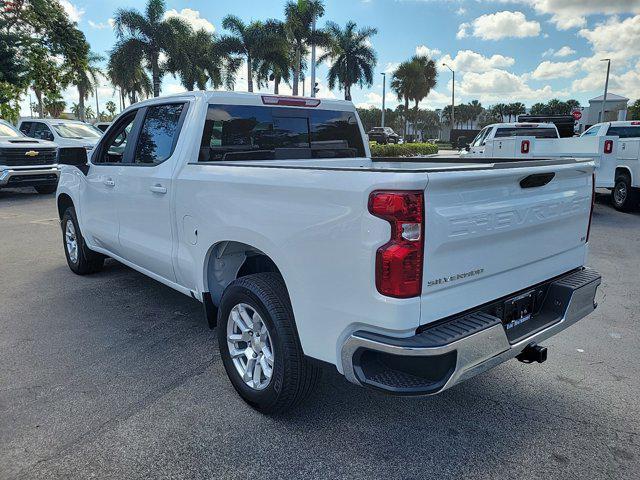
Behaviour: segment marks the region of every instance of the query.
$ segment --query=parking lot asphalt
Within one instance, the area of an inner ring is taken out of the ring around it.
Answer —
[[[550,359],[542,365],[525,365],[513,360],[435,397],[406,399],[387,396],[351,385],[334,371],[327,371],[315,394],[300,408],[283,416],[265,417],[255,412],[240,400],[227,380],[212,332],[206,326],[199,303],[111,260],[102,273],[86,277],[75,276],[66,266],[53,196],[40,196],[28,190],[0,190],[0,479],[103,478],[386,478],[457,478],[480,479],[517,478],[638,478],[640,467],[640,330],[637,320],[640,309],[640,213],[624,214],[611,209],[607,198],[599,196],[594,215],[589,264],[603,275],[597,311],[547,343]]]

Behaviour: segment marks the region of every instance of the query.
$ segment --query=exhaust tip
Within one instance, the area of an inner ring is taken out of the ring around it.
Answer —
[[[545,362],[547,359],[547,348],[540,346],[536,344],[530,344],[516,357],[518,361],[529,364],[534,362],[541,363]]]

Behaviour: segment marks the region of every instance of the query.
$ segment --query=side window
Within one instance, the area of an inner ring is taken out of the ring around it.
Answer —
[[[184,103],[178,104],[168,104],[148,107],[138,140],[134,159],[134,163],[139,164],[158,164],[163,162],[171,156],[179,131],[180,120],[184,107]]]
[[[24,134],[28,136],[30,135],[31,128],[33,124],[33,122],[23,122],[20,126],[20,131]]]
[[[625,126],[615,127],[613,126],[608,129],[607,136],[617,136],[622,139],[629,138],[640,138],[640,126]]]
[[[54,140],[53,134],[47,125],[43,123],[39,122],[34,122],[34,126],[32,136],[34,138],[51,141]]]
[[[124,154],[134,122],[137,113],[137,109],[127,114],[110,133],[109,135],[103,142],[98,156],[91,161],[94,163],[105,163],[109,164],[118,163],[122,163]]]

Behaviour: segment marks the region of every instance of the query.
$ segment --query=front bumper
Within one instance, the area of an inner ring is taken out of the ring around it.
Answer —
[[[530,334],[510,339],[500,318],[488,313],[486,306],[429,326],[413,337],[405,338],[395,338],[363,331],[355,331],[342,346],[341,357],[345,377],[351,382],[398,395],[422,395],[435,394],[517,356],[528,346],[543,341],[560,332],[586,316],[596,308],[595,299],[596,291],[601,282],[600,274],[590,269],[581,269],[552,280],[538,287],[544,289],[544,296],[541,307],[530,319]]]
[[[24,187],[33,186],[54,185],[58,182],[60,173],[58,166],[49,166],[45,167],[21,168],[0,167],[0,187]]]

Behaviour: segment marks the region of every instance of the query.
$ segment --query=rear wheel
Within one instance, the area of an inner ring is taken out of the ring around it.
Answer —
[[[262,413],[276,413],[291,409],[304,400],[312,390],[320,374],[320,369],[304,356],[296,330],[291,306],[286,288],[280,275],[276,273],[261,273],[240,278],[231,283],[225,291],[219,309],[217,337],[224,367],[234,388],[247,403]]]
[[[615,185],[612,194],[612,202],[614,207],[618,210],[627,212],[635,208],[638,204],[640,197],[636,189],[632,188],[630,178],[628,174],[616,174]]]
[[[63,244],[68,265],[73,272],[79,275],[84,275],[97,272],[101,270],[103,266],[105,258],[104,256],[91,250],[87,247],[79,227],[74,207],[69,207],[65,212],[62,219]]]
[[[57,186],[55,185],[40,185],[42,186],[38,186],[34,187],[38,194],[52,194],[56,192]]]

